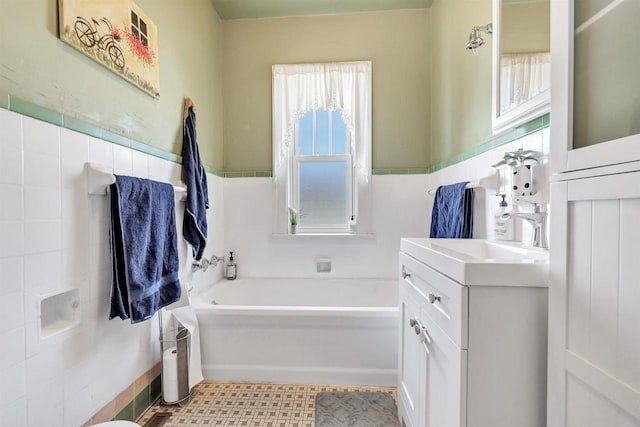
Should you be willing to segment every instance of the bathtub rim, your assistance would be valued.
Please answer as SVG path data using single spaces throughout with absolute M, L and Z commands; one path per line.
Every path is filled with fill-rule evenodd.
M 299 315 L 303 312 L 314 313 L 320 315 L 336 315 L 349 313 L 362 316 L 378 313 L 386 317 L 393 317 L 393 313 L 399 313 L 399 307 L 397 300 L 393 305 L 331 306 L 299 305 L 264 305 L 232 304 L 214 304 L 204 299 L 213 292 L 215 286 L 226 285 L 231 286 L 235 283 L 268 281 L 279 280 L 291 281 L 295 280 L 317 282 L 326 281 L 330 282 L 343 281 L 349 282 L 370 281 L 383 282 L 391 286 L 397 286 L 397 280 L 385 278 L 350 278 L 330 277 L 324 278 L 310 277 L 243 277 L 233 280 L 222 279 L 194 290 L 190 297 L 190 304 L 194 309 L 219 311 L 223 314 L 240 314 L 260 311 L 269 312 L 269 315 Z
M 360 317 L 397 317 L 399 312 L 399 307 L 395 306 L 371 307 L 335 307 L 313 306 L 270 306 L 248 305 L 235 305 L 213 304 L 199 301 L 192 304 L 194 309 L 213 312 L 220 315 L 243 315 L 266 316 L 324 316 L 337 317 L 341 316 Z

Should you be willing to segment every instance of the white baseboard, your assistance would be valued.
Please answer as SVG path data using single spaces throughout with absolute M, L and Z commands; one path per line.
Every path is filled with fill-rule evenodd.
M 205 380 L 212 381 L 247 382 L 263 382 L 289 384 L 351 385 L 395 387 L 397 383 L 397 369 L 365 369 L 310 367 L 292 367 L 249 365 L 224 365 L 208 364 L 203 366 L 203 373 Z

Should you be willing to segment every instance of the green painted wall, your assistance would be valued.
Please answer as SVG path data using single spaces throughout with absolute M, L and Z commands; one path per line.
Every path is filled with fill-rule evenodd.
M 492 21 L 492 0 L 434 0 L 431 10 L 431 30 L 432 68 L 431 91 L 432 96 L 431 111 L 431 164 L 437 164 L 477 146 L 492 136 L 491 121 L 491 64 L 492 36 L 482 34 L 486 44 L 473 52 L 465 49 L 472 26 L 483 26 Z
M 271 68 L 272 64 L 360 60 L 371 60 L 373 65 L 373 168 L 425 167 L 432 163 L 429 154 L 430 114 L 430 10 L 419 10 L 364 13 L 343 15 L 224 21 L 224 171 L 268 171 L 272 169 Z
M 1 0 L 0 19 L 0 95 L 9 94 L 72 116 L 169 152 L 179 154 L 182 141 L 182 120 L 183 98 L 188 95 L 195 101 L 198 117 L 198 130 L 200 149 L 205 164 L 218 169 L 222 169 L 222 55 L 223 47 L 222 24 L 209 0 L 189 0 L 189 7 L 173 0 L 136 0 L 138 4 L 159 27 L 160 100 L 156 100 L 62 42 L 58 39 L 57 0 Z

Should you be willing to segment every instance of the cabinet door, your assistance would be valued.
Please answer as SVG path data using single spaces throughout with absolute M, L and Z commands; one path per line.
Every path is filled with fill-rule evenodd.
M 425 333 L 428 339 L 425 343 L 428 351 L 427 356 L 427 363 L 425 399 L 426 403 L 426 421 L 425 426 L 432 427 L 466 427 L 466 403 L 467 351 L 459 348 L 435 323 L 430 317 L 423 312 L 422 317 L 424 321 Z
M 400 292 L 399 296 L 400 310 L 400 345 L 398 371 L 398 396 L 399 414 L 401 421 L 408 427 L 423 427 L 425 406 L 423 402 L 424 390 L 426 383 L 424 377 L 426 369 L 426 353 L 425 348 L 415 330 L 412 319 L 420 319 L 420 309 L 419 300 L 424 299 L 411 285 L 400 279 Z
M 640 427 L 640 343 L 638 331 L 640 327 L 640 265 L 639 261 L 640 247 L 640 169 L 634 172 L 589 177 L 553 183 L 551 189 L 554 217 L 551 232 L 557 238 L 554 242 L 554 256 L 550 257 L 551 279 L 549 306 L 549 346 L 548 427 L 606 426 L 611 427 Z M 594 176 L 602 172 L 593 169 Z
M 637 93 L 640 89 L 640 81 L 637 77 L 637 71 L 640 64 L 639 56 L 628 53 L 636 51 L 640 28 L 637 24 L 640 17 L 639 1 L 607 0 L 590 1 L 582 0 L 551 1 L 551 51 L 553 55 L 551 73 L 553 124 L 550 129 L 551 153 L 549 157 L 551 173 L 573 171 L 640 160 L 640 129 L 637 125 L 638 121 Z

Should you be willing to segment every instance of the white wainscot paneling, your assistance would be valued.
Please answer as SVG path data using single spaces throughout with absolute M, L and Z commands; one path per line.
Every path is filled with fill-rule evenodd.
M 625 379 L 628 384 L 637 390 L 640 390 L 640 256 L 640 227 L 637 222 L 640 217 L 640 199 L 629 199 L 620 201 L 620 261 L 618 294 L 617 339 L 616 358 L 615 363 L 617 376 Z
M 624 189 L 631 174 L 622 174 L 569 181 L 567 213 L 567 327 L 565 361 L 566 371 L 566 422 L 568 426 L 640 426 L 640 341 L 637 336 L 640 325 L 640 289 L 638 285 L 640 244 L 640 228 L 637 221 L 640 216 L 640 200 L 637 187 Z M 617 198 L 607 198 L 607 188 L 612 188 Z

